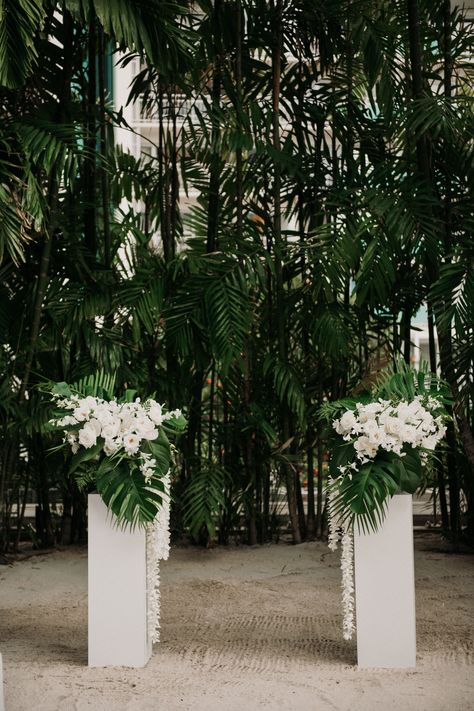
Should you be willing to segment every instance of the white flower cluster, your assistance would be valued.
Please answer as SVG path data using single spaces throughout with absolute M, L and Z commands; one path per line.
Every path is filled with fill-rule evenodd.
M 160 641 L 160 616 L 161 606 L 160 583 L 160 560 L 168 560 L 170 549 L 170 531 L 169 527 L 170 515 L 170 478 L 169 473 L 163 479 L 165 490 L 163 494 L 163 503 L 154 521 L 147 526 L 146 535 L 147 594 L 147 606 L 148 610 L 147 617 L 148 635 L 153 644 Z
M 342 591 L 343 621 L 343 637 L 347 640 L 351 639 L 355 628 L 354 619 L 354 611 L 355 607 L 354 594 L 354 560 L 353 537 L 353 531 L 349 530 L 344 530 L 342 534 L 341 549 L 341 565 L 342 579 L 341 583 Z
M 424 403 L 421 397 L 417 395 L 412 402 L 401 401 L 397 404 L 382 399 L 368 404 L 357 403 L 355 410 L 348 410 L 338 419 L 333 422 L 334 429 L 347 441 L 353 441 L 357 459 L 362 464 L 374 458 L 380 449 L 403 456 L 403 446 L 407 444 L 414 448 L 425 450 L 434 450 L 447 431 L 442 416 L 435 417 L 430 410 L 439 409 L 439 402 L 434 398 L 428 397 Z M 357 464 L 354 462 L 345 467 L 339 467 L 342 475 L 348 470 L 357 470 Z
M 327 506 L 328 504 L 328 546 L 332 551 L 336 551 L 337 549 L 340 536 L 340 532 L 342 528 L 341 522 L 334 512 L 334 501 L 337 494 L 337 488 L 334 484 L 333 486 L 328 487 Z
M 65 436 L 74 454 L 82 447 L 90 448 L 96 445 L 99 439 L 103 440 L 102 450 L 108 457 L 122 450 L 129 455 L 139 454 L 140 445 L 143 440 L 155 440 L 158 436 L 158 427 L 166 420 L 181 415 L 179 410 L 163 413 L 161 405 L 152 399 L 142 402 L 138 399 L 133 402 L 118 403 L 116 400 L 106 401 L 100 398 L 89 396 L 82 398 L 74 396 L 68 399 L 59 399 L 56 404 L 61 408 L 71 412 L 54 423 L 60 427 L 71 428 Z M 150 456 L 140 452 L 143 462 L 140 468 L 146 478 L 150 477 L 156 463 Z
M 343 615 L 343 635 L 344 639 L 349 640 L 352 638 L 355 627 L 354 614 L 355 609 L 354 592 L 354 565 L 353 542 L 353 533 L 352 528 L 345 525 L 335 513 L 334 508 L 334 504 L 337 493 L 337 484 L 333 484 L 328 490 L 328 545 L 331 550 L 336 551 L 338 546 L 339 541 L 341 541 L 341 555 L 340 564 L 342 576 L 341 582 Z

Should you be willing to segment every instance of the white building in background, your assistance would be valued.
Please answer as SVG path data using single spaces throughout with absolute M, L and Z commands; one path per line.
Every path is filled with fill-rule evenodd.
M 421 362 L 430 363 L 429 350 L 429 336 L 427 318 L 426 308 L 423 307 L 415 317 L 412 324 L 411 336 L 412 348 L 412 364 L 414 368 L 419 368 Z M 438 349 L 436 336 L 435 335 L 437 360 L 438 362 Z

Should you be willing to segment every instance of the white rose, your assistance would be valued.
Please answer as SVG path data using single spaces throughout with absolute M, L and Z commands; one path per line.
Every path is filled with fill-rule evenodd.
M 375 432 L 373 431 L 378 431 L 379 427 L 378 422 L 374 419 L 368 419 L 364 424 L 362 429 L 364 434 L 370 435 L 369 434 Z
M 368 422 L 370 420 L 375 420 L 376 418 L 376 413 L 369 410 L 368 411 L 364 410 L 361 410 L 359 414 L 359 419 L 360 423 L 364 424 Z
M 368 432 L 368 437 L 370 445 L 377 448 L 381 445 L 383 446 L 385 439 L 385 433 L 377 427 Z
M 87 426 L 92 428 L 96 434 L 97 437 L 101 434 L 101 430 L 102 430 L 101 424 L 97 419 L 93 418 L 92 417 L 89 421 Z
M 151 401 L 151 404 L 148 413 L 149 418 L 157 425 L 160 425 L 163 419 L 162 412 L 162 408 L 160 404 L 155 402 L 156 401 Z
M 123 413 L 122 414 L 121 419 L 120 430 L 123 432 L 127 432 L 131 430 L 134 426 L 135 422 L 135 418 L 129 413 L 125 412 Z
M 97 441 L 97 435 L 94 429 L 87 424 L 79 431 L 78 439 L 79 437 L 79 442 L 84 448 L 89 448 L 95 445 Z
M 391 416 L 386 419 L 384 423 L 385 431 L 389 434 L 399 436 L 402 426 L 400 420 L 396 417 Z
M 102 435 L 106 440 L 111 439 L 117 436 L 119 432 L 119 425 L 117 422 L 113 422 L 102 427 Z
M 105 441 L 103 448 L 104 453 L 108 456 L 110 456 L 117 452 L 120 447 L 120 443 L 116 440 L 112 438 L 107 438 Z
M 158 432 L 154 425 L 154 422 L 148 417 L 144 416 L 137 418 L 134 426 L 134 430 L 137 435 L 142 439 L 152 440 L 157 438 Z
M 107 424 L 111 424 L 115 419 L 113 413 L 109 409 L 105 403 L 94 409 L 94 416 L 101 424 L 103 427 Z
M 82 404 L 87 407 L 91 409 L 96 407 L 98 404 L 98 399 L 92 396 L 87 396 L 82 400 Z
M 403 421 L 407 420 L 411 413 L 410 409 L 408 405 L 404 400 L 397 405 L 396 411 L 396 415 L 399 419 Z
M 371 444 L 368 437 L 364 436 L 360 436 L 354 443 L 354 447 L 358 455 L 363 461 L 374 457 L 378 448 Z
M 357 425 L 357 420 L 355 416 L 353 411 L 346 411 L 342 416 L 339 421 L 342 429 L 343 429 L 344 433 L 348 433 L 352 431 Z
M 89 407 L 83 405 L 79 405 L 73 412 L 73 416 L 77 422 L 81 422 L 86 420 L 89 418 L 90 414 L 90 408 L 87 408 Z

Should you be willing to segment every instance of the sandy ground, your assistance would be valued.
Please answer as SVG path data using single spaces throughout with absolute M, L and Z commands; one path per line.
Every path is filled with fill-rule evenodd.
M 474 711 L 474 556 L 442 553 L 437 538 L 426 534 L 416 539 L 418 665 L 414 671 L 357 670 L 355 643 L 342 641 L 338 557 L 320 543 L 204 550 L 191 548 L 174 548 L 170 561 L 162 565 L 162 640 L 146 669 L 88 669 L 87 665 L 87 556 L 85 550 L 63 550 L 0 568 L 0 650 L 3 654 L 7 711 L 251 711 L 255 709 L 301 711 Z

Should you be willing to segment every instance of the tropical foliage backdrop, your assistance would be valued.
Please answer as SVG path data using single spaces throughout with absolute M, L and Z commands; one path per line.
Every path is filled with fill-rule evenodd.
M 317 414 L 323 402 L 357 394 L 386 365 L 411 358 L 410 332 L 419 308 L 426 307 L 430 337 L 429 368 L 448 383 L 452 404 L 447 438 L 424 482 L 437 495 L 443 531 L 455 546 L 474 535 L 473 359 L 474 355 L 473 41 L 472 23 L 448 0 L 202 0 L 193 3 L 157 0 L 2 0 L 0 7 L 0 441 L 1 549 L 14 550 L 25 533 L 24 513 L 33 491 L 37 502 L 35 525 L 27 527 L 37 546 L 85 540 L 84 499 L 67 474 L 68 462 L 50 451 L 58 442 L 48 429 L 49 410 L 41 388 L 46 381 L 76 382 L 95 373 L 114 375 L 118 396 L 129 386 L 187 412 L 188 429 L 179 441 L 174 470 L 174 530 L 202 543 L 228 541 L 233 535 L 252 544 L 276 538 L 282 532 L 282 492 L 293 542 L 324 535 L 327 435 Z M 139 58 L 141 67 L 130 89 L 130 100 L 159 123 L 159 142 L 139 158 L 114 143 L 114 129 L 131 130 L 112 97 L 111 69 Z M 64 502 L 60 516 L 50 504 Z

